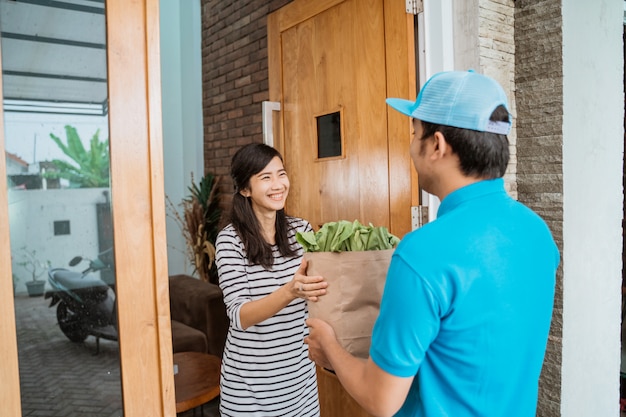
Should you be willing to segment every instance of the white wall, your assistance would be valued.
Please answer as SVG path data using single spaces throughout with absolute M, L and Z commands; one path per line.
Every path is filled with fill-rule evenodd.
M 622 43 L 622 2 L 609 0 L 563 1 L 563 87 L 564 91 L 563 146 L 563 185 L 564 207 L 563 238 L 563 321 L 562 416 L 619 416 L 620 325 L 622 250 L 622 201 L 623 115 L 624 107 L 622 73 L 623 64 Z
M 9 190 L 8 194 L 12 261 L 12 270 L 19 280 L 15 292 L 26 292 L 25 282 L 31 279 L 30 273 L 17 264 L 21 261 L 22 251 L 19 249 L 25 246 L 28 251 L 36 251 L 38 259 L 44 262 L 49 260 L 52 267 L 67 267 L 69 260 L 78 255 L 94 258 L 98 255 L 98 244 L 96 204 L 107 201 L 103 194 L 109 188 L 90 188 L 86 189 L 26 190 Z M 70 235 L 54 235 L 54 221 L 70 221 Z M 43 274 L 39 279 L 46 279 L 47 275 Z
M 454 28 L 453 4 L 452 0 L 424 0 L 424 10 L 422 15 L 418 17 L 418 36 L 420 44 L 418 48 L 418 82 L 420 87 L 424 85 L 429 78 L 438 72 L 455 70 L 454 53 Z M 422 190 L 422 197 L 423 205 L 428 206 L 428 221 L 435 221 L 440 202 L 437 197 Z
M 192 173 L 197 184 L 204 173 L 203 162 L 202 94 L 201 73 L 201 23 L 200 0 L 160 0 L 162 95 L 165 193 L 176 206 L 189 195 L 188 189 Z M 185 245 L 179 226 L 169 217 L 166 226 L 168 249 L 168 274 L 186 273 L 191 274 L 192 270 L 184 255 Z

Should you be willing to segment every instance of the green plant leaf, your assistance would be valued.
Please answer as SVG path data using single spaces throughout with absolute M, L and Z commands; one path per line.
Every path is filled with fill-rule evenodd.
M 330 222 L 323 224 L 317 232 L 296 233 L 296 239 L 306 252 L 333 252 L 352 251 L 379 250 L 392 249 L 400 242 L 399 238 L 389 232 L 386 227 L 375 227 L 371 223 L 367 226 L 363 225 L 357 220 L 353 222 L 343 220 L 336 222 Z
M 315 237 L 315 233 L 312 231 L 307 232 L 296 232 L 296 241 L 304 248 L 305 252 L 311 252 L 318 251 L 319 248 Z
M 105 187 L 109 187 L 109 165 L 110 161 L 109 152 L 109 140 L 100 141 L 99 136 L 99 130 L 97 130 L 90 140 L 90 149 L 86 150 L 75 128 L 66 124 L 65 129 L 67 143 L 65 143 L 58 137 L 51 133 L 50 137 L 64 154 L 70 158 L 73 163 L 68 162 L 56 159 L 52 161 L 56 167 L 56 171 L 49 171 L 43 174 L 43 178 L 63 178 L 69 180 L 71 187 L 78 188 Z

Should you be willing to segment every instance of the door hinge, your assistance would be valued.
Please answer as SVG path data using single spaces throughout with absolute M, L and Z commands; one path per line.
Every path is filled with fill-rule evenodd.
M 422 12 L 423 12 L 423 0 L 405 0 L 406 10 L 407 13 L 411 14 L 416 15 Z
M 428 222 L 428 206 L 411 206 L 411 230 L 415 230 L 419 228 Z

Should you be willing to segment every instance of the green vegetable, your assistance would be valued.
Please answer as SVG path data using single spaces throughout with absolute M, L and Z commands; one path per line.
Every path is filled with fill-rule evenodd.
M 400 239 L 394 235 L 390 233 L 386 227 L 374 227 L 371 223 L 367 226 L 363 225 L 356 220 L 353 222 L 342 220 L 337 222 L 330 222 L 325 224 L 316 232 L 297 232 L 296 239 L 303 247 L 306 252 L 331 252 L 354 251 L 383 250 L 392 249 L 399 243 Z

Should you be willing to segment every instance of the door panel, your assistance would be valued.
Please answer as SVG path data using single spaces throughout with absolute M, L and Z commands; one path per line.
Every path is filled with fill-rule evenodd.
M 410 206 L 419 204 L 417 178 L 410 159 L 411 122 L 407 117 L 387 108 L 385 97 L 415 98 L 416 88 L 413 15 L 406 15 L 405 2 L 398 0 L 322 0 L 316 1 L 296 0 L 268 16 L 268 44 L 270 100 L 281 102 L 279 128 L 274 133 L 276 146 L 283 154 L 291 185 L 287 208 L 288 213 L 308 219 L 315 229 L 325 222 L 343 219 L 389 227 L 392 233 L 402 236 L 411 229 Z M 318 381 L 321 412 L 324 417 L 369 416 L 347 393 L 334 375 L 318 368 Z M 333 112 L 341 113 L 342 154 L 331 158 L 318 159 L 316 117 Z
M 406 14 L 404 1 L 396 0 L 327 0 L 316 2 L 296 0 L 268 16 L 268 39 L 270 100 L 281 102 L 280 120 L 274 133 L 276 146 L 283 154 L 292 185 L 287 210 L 290 214 L 306 218 L 316 228 L 328 221 L 357 219 L 362 222 L 389 227 L 391 232 L 401 237 L 411 229 L 410 206 L 419 204 L 417 179 L 408 151 L 411 135 L 410 119 L 387 109 L 385 97 L 415 98 L 415 61 L 413 31 L 413 16 Z M 342 154 L 333 158 L 318 159 L 316 117 L 333 112 L 341 113 Z
M 163 162 L 159 28 L 159 0 L 107 0 L 107 20 L 109 55 L 110 132 L 111 138 L 111 187 L 116 198 L 112 201 L 112 207 L 118 294 L 120 349 L 124 403 L 124 416 L 175 416 L 173 360 L 170 320 L 165 221 L 165 200 L 163 182 Z
M 384 30 L 382 2 L 369 2 L 369 6 L 363 8 L 364 2 L 349 0 L 322 12 L 282 33 L 282 49 L 284 149 L 285 164 L 294 186 L 287 208 L 288 212 L 306 218 L 316 227 L 326 222 L 346 219 L 390 227 L 389 202 L 388 152 L 386 130 Z M 317 128 L 316 117 L 335 112 L 340 113 L 342 154 L 336 157 L 318 159 Z

